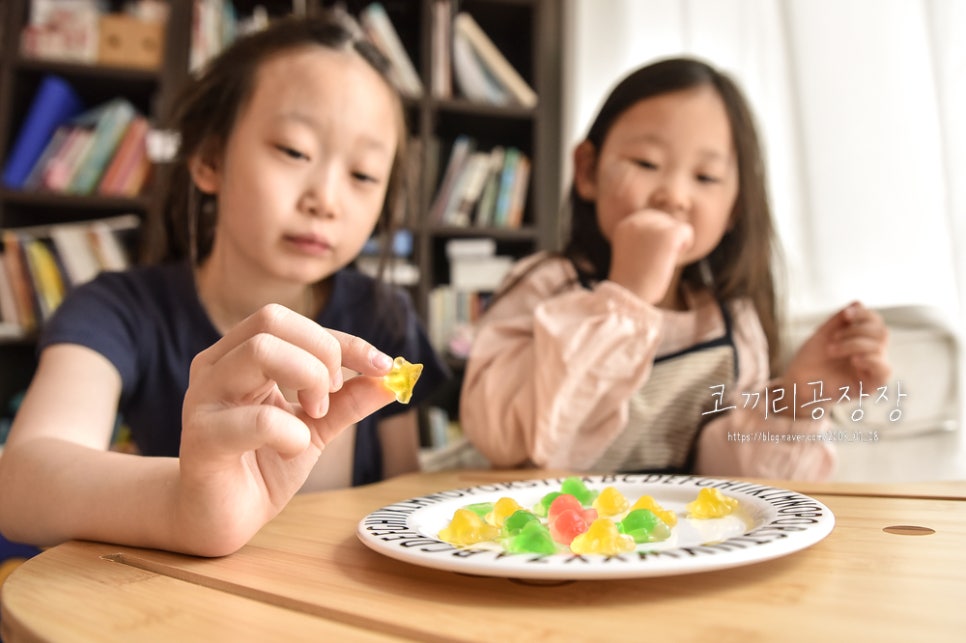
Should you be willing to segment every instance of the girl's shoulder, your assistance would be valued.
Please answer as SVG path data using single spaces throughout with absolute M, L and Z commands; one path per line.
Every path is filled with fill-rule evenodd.
M 504 280 L 501 290 L 505 292 L 521 286 L 537 292 L 554 292 L 571 285 L 579 285 L 576 272 L 570 260 L 556 253 L 545 251 L 540 251 L 519 260 L 514 264 Z

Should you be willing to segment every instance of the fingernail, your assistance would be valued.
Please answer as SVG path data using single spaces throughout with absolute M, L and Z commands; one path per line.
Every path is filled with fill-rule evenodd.
M 344 383 L 344 378 L 341 366 L 336 372 L 331 384 L 331 389 L 333 392 L 337 391 L 341 389 Z
M 391 357 L 379 351 L 374 350 L 371 357 L 371 362 L 378 370 L 386 370 L 391 368 L 393 361 Z

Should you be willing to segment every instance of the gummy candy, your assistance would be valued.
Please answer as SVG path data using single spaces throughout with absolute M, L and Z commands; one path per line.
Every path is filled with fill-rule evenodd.
M 439 532 L 439 538 L 448 543 L 459 546 L 471 545 L 498 538 L 499 529 L 486 523 L 481 517 L 472 511 L 462 508 L 455 510 L 451 523 Z
M 632 537 L 635 543 L 655 542 L 665 540 L 670 536 L 671 528 L 650 509 L 637 509 L 630 511 L 618 525 L 619 531 Z
M 513 499 L 508 497 L 502 497 L 494 505 L 492 511 L 485 516 L 486 522 L 497 527 L 502 527 L 507 518 L 523 508 Z
M 493 511 L 494 503 L 490 502 L 482 502 L 466 505 L 464 508 L 475 513 L 481 518 L 485 519 L 487 515 Z
M 549 519 L 548 526 L 553 540 L 564 545 L 570 545 L 574 538 L 587 530 L 590 523 L 585 517 L 582 511 L 578 511 L 570 508 L 565 508 Z
M 698 494 L 696 499 L 686 505 L 689 517 L 703 519 L 721 517 L 730 514 L 738 504 L 737 500 L 723 495 L 718 489 L 707 488 L 703 488 Z
M 555 499 L 562 494 L 558 490 L 547 494 L 542 497 L 539 503 L 536 504 L 533 508 L 534 513 L 539 516 L 546 517 L 550 506 Z
M 549 522 L 553 522 L 556 516 L 565 511 L 574 511 L 583 516 L 588 525 L 598 517 L 596 509 L 591 508 L 585 509 L 575 497 L 569 494 L 560 494 L 551 504 L 546 516 Z
M 418 363 L 414 364 L 410 363 L 403 357 L 396 357 L 393 361 L 393 365 L 389 373 L 383 377 L 383 381 L 386 387 L 395 394 L 397 401 L 404 404 L 409 402 L 411 398 L 413 389 L 420 376 L 423 369 L 423 365 Z
M 672 527 L 677 524 L 677 515 L 672 511 L 663 509 L 650 495 L 643 495 L 631 506 L 631 511 L 638 509 L 648 509 L 657 515 L 667 526 Z
M 505 545 L 506 550 L 512 553 L 530 553 L 551 554 L 556 553 L 558 549 L 547 528 L 536 519 L 526 523 L 518 534 L 508 540 Z M 525 512 L 517 512 L 514 517 L 518 514 Z
M 597 510 L 599 515 L 603 517 L 614 517 L 627 511 L 629 507 L 629 502 L 625 496 L 614 487 L 608 486 L 602 490 L 598 496 L 593 502 L 593 507 Z
M 590 505 L 598 493 L 588 489 L 579 477 L 573 476 L 565 479 L 562 483 L 561 488 L 561 492 L 565 494 L 570 494 L 574 496 L 584 505 Z
M 578 554 L 594 554 L 615 555 L 632 551 L 636 545 L 632 537 L 620 533 L 616 525 L 611 519 L 602 518 L 594 521 L 586 532 L 575 537 L 570 545 L 571 551 Z
M 504 531 L 510 536 L 514 536 L 520 533 L 526 525 L 532 522 L 540 524 L 539 519 L 534 513 L 522 509 L 515 512 L 506 519 L 503 524 Z

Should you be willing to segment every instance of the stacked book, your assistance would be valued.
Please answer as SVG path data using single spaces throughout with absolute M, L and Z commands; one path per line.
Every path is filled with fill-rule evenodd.
M 133 197 L 140 193 L 150 174 L 151 164 L 146 143 L 149 127 L 148 121 L 127 99 L 118 97 L 85 110 L 79 97 L 65 80 L 50 74 L 41 83 L 4 166 L 3 181 L 7 187 L 24 190 L 47 190 L 82 195 L 100 194 Z
M 24 228 L 7 229 L 0 232 L 1 249 L 0 256 L 0 336 L 19 337 L 33 332 L 52 315 L 69 290 L 92 279 L 103 270 L 123 270 L 131 264 L 122 237 L 137 230 L 140 219 L 134 214 L 79 223 L 70 223 Z

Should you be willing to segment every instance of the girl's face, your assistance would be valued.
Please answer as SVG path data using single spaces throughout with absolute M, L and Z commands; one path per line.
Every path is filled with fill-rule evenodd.
M 575 152 L 576 187 L 582 198 L 596 202 L 597 221 L 604 236 L 610 242 L 615 227 L 625 216 L 646 209 L 660 210 L 691 225 L 694 231 L 694 243 L 679 260 L 679 265 L 686 265 L 705 257 L 716 247 L 731 223 L 731 214 L 738 192 L 738 173 L 730 125 L 723 101 L 711 86 L 702 86 L 643 99 L 626 110 L 613 123 L 598 154 L 594 156 L 592 146 L 586 142 Z M 590 160 L 582 163 L 580 154 L 590 155 Z
M 271 58 L 260 66 L 251 98 L 239 113 L 221 159 L 215 166 L 192 172 L 201 190 L 217 193 L 218 213 L 212 258 L 244 270 L 256 269 L 274 278 L 308 284 L 328 276 L 353 261 L 371 234 L 382 210 L 398 139 L 398 107 L 391 89 L 374 69 L 356 54 L 309 46 Z

